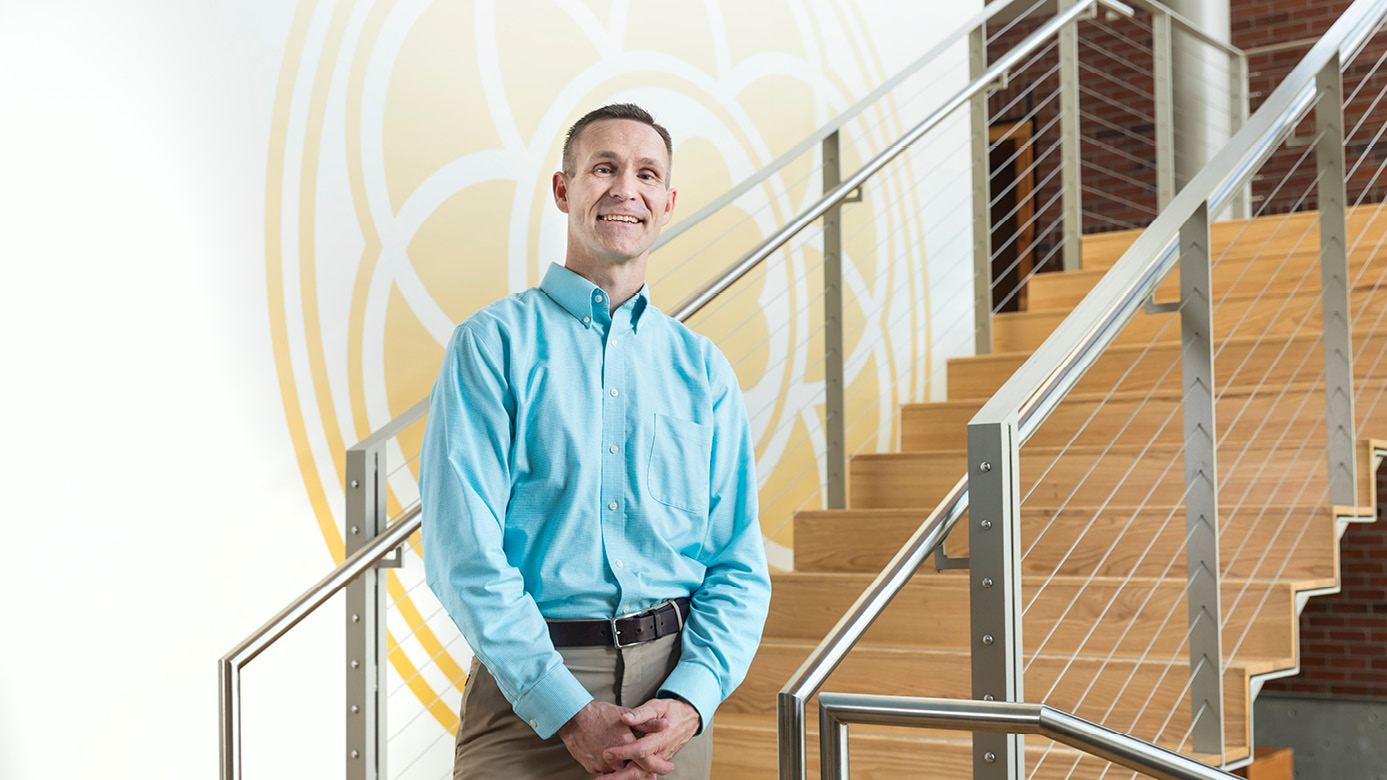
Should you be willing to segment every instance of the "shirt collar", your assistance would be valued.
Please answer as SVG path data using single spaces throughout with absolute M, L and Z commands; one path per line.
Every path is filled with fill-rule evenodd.
M 609 309 L 606 293 L 590 281 L 560 264 L 552 262 L 540 285 L 540 289 L 563 308 L 587 327 L 591 327 L 594 317 L 605 316 Z M 630 305 L 632 327 L 636 330 L 649 304 L 649 283 L 643 285 L 631 301 L 626 302 L 623 307 Z

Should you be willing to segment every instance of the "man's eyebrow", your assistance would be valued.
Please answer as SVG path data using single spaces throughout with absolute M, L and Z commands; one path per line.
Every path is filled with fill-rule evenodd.
M 640 166 L 652 168 L 664 175 L 664 162 L 655 158 L 643 157 L 637 159 L 636 163 Z M 600 150 L 592 153 L 591 160 L 595 161 L 602 160 L 607 160 L 620 161 L 624 158 L 616 152 L 609 150 Z

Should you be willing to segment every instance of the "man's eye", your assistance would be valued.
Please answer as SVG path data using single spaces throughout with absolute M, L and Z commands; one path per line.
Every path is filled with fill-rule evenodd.
M 613 169 L 609 166 L 597 166 L 594 170 L 598 173 L 611 173 Z

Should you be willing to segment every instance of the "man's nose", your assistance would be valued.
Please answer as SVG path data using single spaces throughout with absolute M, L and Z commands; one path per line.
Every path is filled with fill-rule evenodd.
M 637 190 L 637 181 L 634 173 L 623 172 L 612 178 L 608 194 L 615 199 L 627 200 L 635 197 Z

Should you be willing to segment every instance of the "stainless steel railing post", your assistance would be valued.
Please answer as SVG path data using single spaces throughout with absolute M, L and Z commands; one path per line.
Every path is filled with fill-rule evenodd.
M 1019 441 L 1016 415 L 1000 421 L 970 422 L 968 433 L 970 504 L 969 526 L 970 629 L 969 642 L 974 700 L 1021 702 L 1023 690 L 1020 560 L 1021 556 L 1020 531 Z M 1023 737 L 1017 734 L 976 734 L 973 739 L 974 780 L 1020 780 L 1025 777 Z
M 842 204 L 851 200 L 845 199 L 826 210 L 823 217 L 824 285 L 825 411 L 826 486 L 825 509 L 846 509 L 846 469 L 843 308 L 842 281 Z M 824 139 L 822 146 L 823 171 L 823 192 L 830 192 L 841 183 L 839 132 L 835 131 Z
M 1250 75 L 1246 54 L 1239 50 L 1230 54 L 1231 68 L 1232 72 L 1230 76 L 1234 96 L 1231 107 L 1232 115 L 1232 130 L 1230 136 L 1242 128 L 1248 121 L 1250 106 Z M 1251 180 L 1242 184 L 1234 197 L 1228 215 L 1237 220 L 1252 217 L 1251 200 Z
M 835 711 L 830 708 L 821 708 L 819 716 L 820 744 L 820 780 L 848 780 L 850 776 L 848 736 L 848 724 L 836 717 Z
M 1318 101 L 1314 110 L 1317 138 L 1316 155 L 1319 217 L 1326 416 L 1328 433 L 1329 500 L 1333 505 L 1357 506 L 1354 393 L 1347 252 L 1346 201 L 1342 79 L 1338 55 L 1331 58 L 1317 74 Z
M 992 350 L 991 316 L 992 308 L 991 231 L 989 132 L 988 91 L 984 90 L 972 97 L 970 104 L 970 145 L 972 157 L 972 174 L 974 293 L 975 351 L 977 355 L 990 354 Z M 984 23 L 969 34 L 969 78 L 976 81 L 987 69 L 986 28 Z
M 1082 266 L 1082 213 L 1080 120 L 1078 35 L 1077 22 L 1069 22 L 1058 33 L 1061 153 L 1062 225 L 1062 262 L 1064 271 L 1080 270 Z M 1058 11 L 1062 12 L 1074 7 L 1074 0 L 1058 0 Z
M 346 678 L 345 726 L 346 780 L 378 780 L 386 775 L 385 683 L 386 643 L 385 617 L 386 607 L 386 571 L 373 567 L 345 586 L 346 656 L 344 666 Z M 346 504 L 345 553 L 349 557 L 385 531 L 387 522 L 386 445 L 389 439 L 372 436 L 346 452 Z
M 1221 647 L 1220 569 L 1218 542 L 1218 492 L 1212 324 L 1209 212 L 1207 200 L 1189 217 L 1179 231 L 1180 262 L 1183 418 L 1187 544 L 1187 599 L 1189 620 L 1190 696 L 1193 747 L 1199 752 L 1223 754 Z
M 1157 199 L 1158 211 L 1165 209 L 1175 195 L 1175 161 L 1174 148 L 1175 138 L 1172 56 L 1172 22 L 1169 13 L 1153 13 L 1152 19 L 1153 73 L 1157 187 Z

